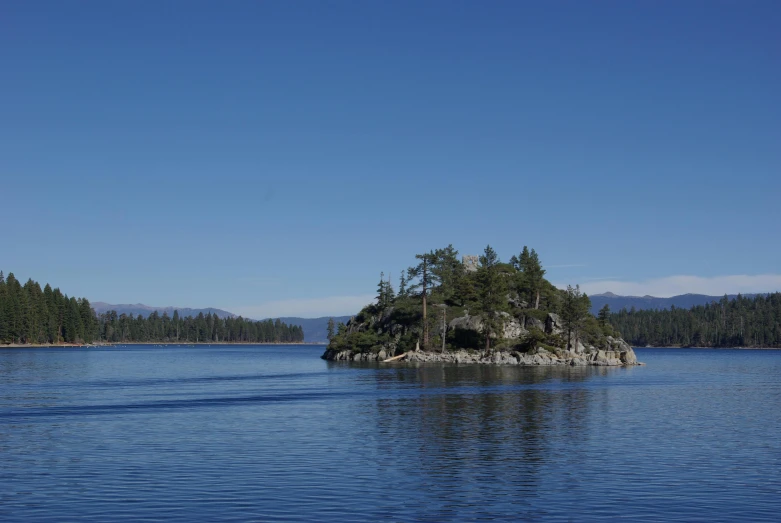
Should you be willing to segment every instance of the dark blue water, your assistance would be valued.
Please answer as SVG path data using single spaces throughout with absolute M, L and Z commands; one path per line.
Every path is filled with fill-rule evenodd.
M 329 363 L 318 359 L 323 347 L 124 347 L 105 349 L 42 349 L 0 350 L 0 521 L 258 521 L 281 520 L 332 521 L 552 520 L 579 521 L 620 517 L 631 520 L 704 521 L 778 521 L 781 516 L 781 351 L 637 350 L 646 368 L 534 368 L 467 366 L 396 367 Z

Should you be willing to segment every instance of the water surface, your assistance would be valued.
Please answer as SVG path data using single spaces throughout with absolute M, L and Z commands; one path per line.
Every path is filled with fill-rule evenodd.
M 649 365 L 635 368 L 537 368 L 435 365 L 414 367 L 320 361 L 321 346 L 226 346 L 170 347 L 122 346 L 98 349 L 0 349 L 0 520 L 7 521 L 235 521 L 304 520 L 310 521 L 597 520 L 613 517 L 642 521 L 777 521 L 781 510 L 781 351 L 637 349 L 638 358 Z

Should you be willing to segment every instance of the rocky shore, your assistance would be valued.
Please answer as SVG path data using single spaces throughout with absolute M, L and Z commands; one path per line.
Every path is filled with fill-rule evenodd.
M 554 366 L 559 365 L 582 366 L 629 366 L 640 365 L 632 348 L 622 340 L 609 338 L 611 350 L 586 350 L 579 352 L 558 349 L 553 351 L 542 347 L 530 352 L 508 351 L 492 351 L 488 353 L 465 349 L 444 352 L 410 351 L 394 357 L 383 350 L 376 352 L 356 352 L 348 350 L 339 351 L 332 349 L 327 349 L 321 358 L 330 361 L 374 361 L 386 363 L 407 362 L 463 364 L 489 364 L 535 366 Z

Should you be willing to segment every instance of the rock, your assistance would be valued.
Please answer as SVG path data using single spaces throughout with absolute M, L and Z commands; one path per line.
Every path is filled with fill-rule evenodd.
M 516 319 L 506 312 L 499 312 L 498 316 L 502 317 L 503 327 L 500 337 L 513 340 L 521 339 L 527 335 L 527 332 Z M 484 324 L 481 318 L 476 316 L 461 316 L 450 321 L 448 325 L 448 330 L 459 330 L 472 331 L 476 333 L 482 333 Z
M 639 365 L 638 361 L 634 352 L 630 347 L 629 350 L 621 351 L 619 357 L 620 361 L 625 365 Z
M 587 351 L 585 347 L 580 340 L 577 340 L 577 344 L 573 344 L 574 340 L 570 342 L 570 347 L 568 347 L 569 350 L 576 353 L 577 354 L 581 354 Z
M 500 313 L 503 318 L 503 328 L 502 337 L 506 339 L 517 340 L 526 337 L 528 331 L 522 327 L 519 321 L 511 316 L 507 313 Z
M 563 331 L 561 321 L 558 315 L 554 313 L 548 313 L 545 324 L 545 329 L 546 334 L 561 334 Z
M 544 323 L 542 321 L 537 319 L 530 316 L 526 316 L 525 323 L 525 327 L 528 331 L 532 328 L 536 328 L 540 330 L 540 331 L 544 331 L 545 327 Z
M 463 316 L 454 319 L 449 322 L 448 327 L 449 330 L 460 329 L 467 330 L 471 330 L 475 331 L 480 332 L 482 331 L 483 323 L 479 317 L 475 316 Z
M 555 354 L 542 347 L 538 347 L 533 354 L 516 351 L 495 350 L 487 354 L 471 350 L 448 351 L 444 353 L 421 351 L 407 351 L 405 360 L 410 362 L 422 362 L 468 364 L 516 365 L 526 366 L 549 366 L 566 364 L 572 366 L 583 366 L 587 365 L 604 366 L 640 365 L 633 350 L 629 346 L 628 350 L 596 350 L 591 353 L 580 353 L 558 349 Z M 378 352 L 353 352 L 349 350 L 338 351 L 334 349 L 327 349 L 321 358 L 331 361 L 353 361 L 358 362 L 383 360 L 393 353 L 382 347 Z M 405 364 L 404 360 L 400 360 L 392 364 Z M 615 346 L 620 345 L 619 341 L 615 340 Z

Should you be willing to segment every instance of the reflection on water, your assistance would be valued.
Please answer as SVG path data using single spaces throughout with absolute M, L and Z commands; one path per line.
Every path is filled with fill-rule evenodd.
M 604 375 L 616 369 L 598 368 L 554 368 L 474 365 L 470 366 L 424 366 L 372 373 L 379 389 L 394 389 L 400 384 L 436 392 L 399 400 L 391 397 L 376 399 L 377 420 L 382 448 L 392 456 L 400 454 L 404 477 L 415 478 L 415 488 L 426 492 L 422 505 L 440 505 L 439 516 L 451 516 L 473 507 L 470 498 L 497 501 L 497 495 L 515 494 L 502 502 L 510 511 L 528 509 L 541 486 L 539 471 L 546 461 L 546 455 L 561 446 L 576 445 L 590 438 L 586 420 L 598 394 L 604 396 L 604 392 L 569 386 L 597 375 Z M 393 446 L 403 444 L 405 448 L 399 453 Z M 411 452 L 415 454 L 415 459 L 408 459 Z
M 327 362 L 318 359 L 322 347 L 217 347 L 171 348 L 126 347 L 90 350 L 0 350 L 0 477 L 6 487 L 0 490 L 0 521 L 135 521 L 143 519 L 233 521 L 305 520 L 310 521 L 576 520 L 633 519 L 643 520 L 776 521 L 781 493 L 781 411 L 775 407 L 781 398 L 781 351 L 640 351 L 647 368 L 460 366 Z

